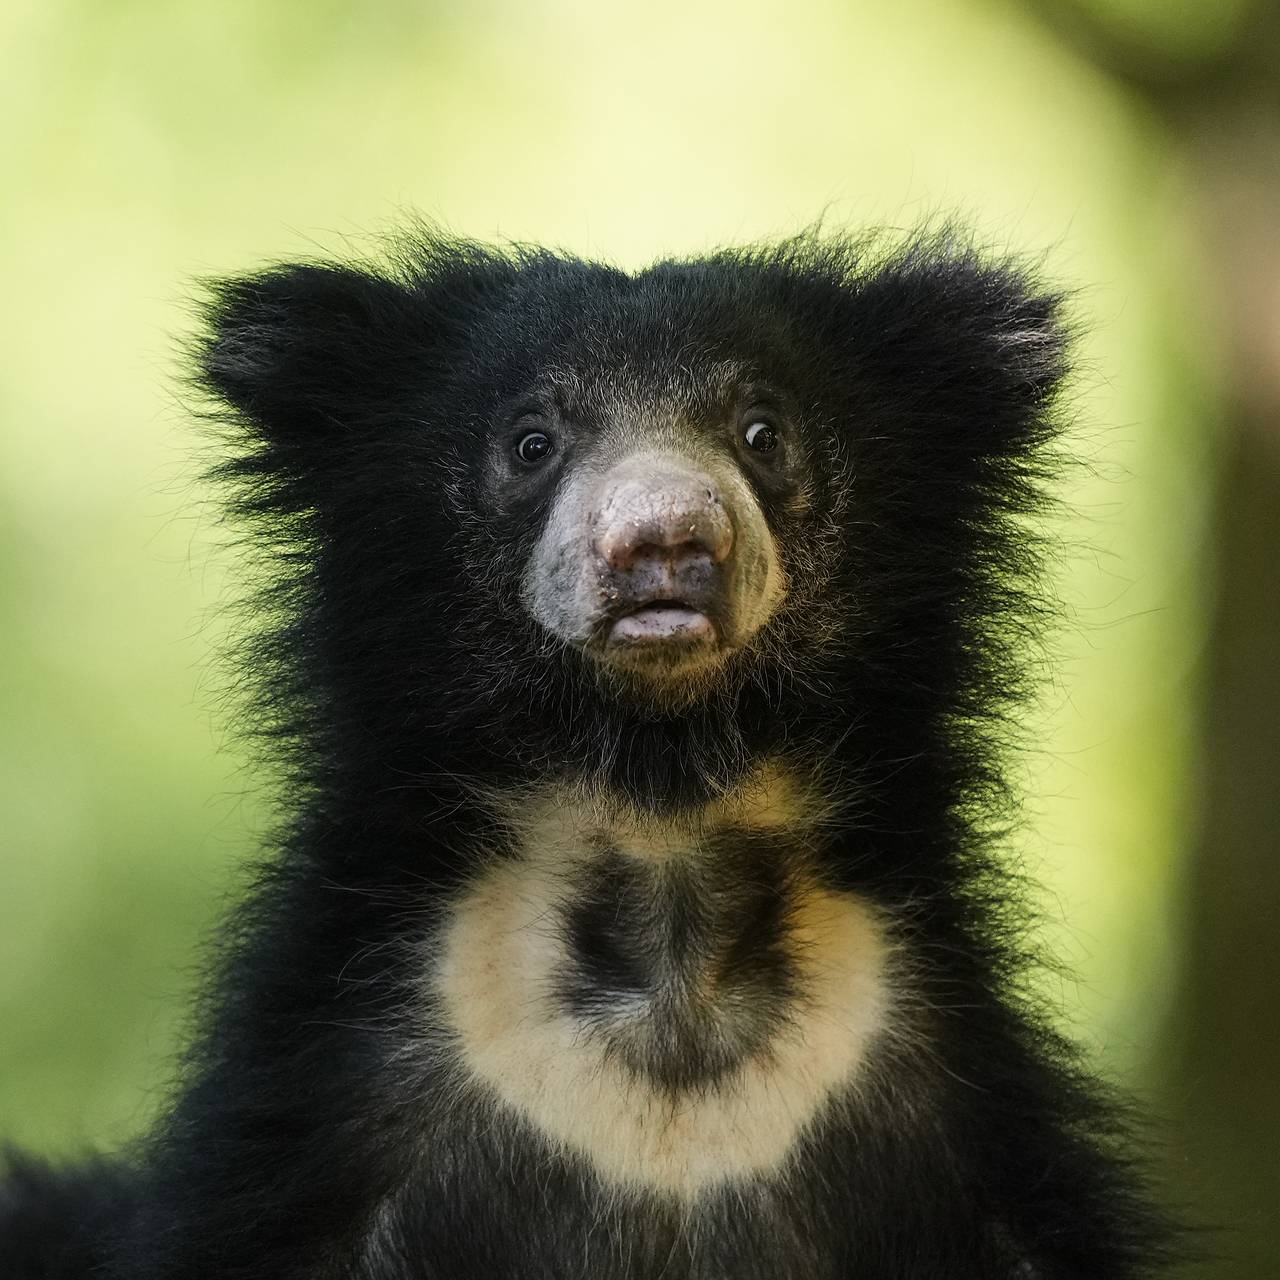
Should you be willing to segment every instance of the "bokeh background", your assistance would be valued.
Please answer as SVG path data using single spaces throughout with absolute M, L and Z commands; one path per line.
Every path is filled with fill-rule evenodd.
M 1075 975 L 1050 989 L 1101 1069 L 1140 1095 L 1153 1115 L 1154 1156 L 1174 1200 L 1221 1229 L 1206 1277 L 1280 1275 L 1280 1044 L 1276 1009 L 1280 915 L 1280 10 L 1242 0 L 898 0 L 709 0 L 618 6 L 596 0 L 309 0 L 5 0 L 0 17 L 0 1134 L 52 1153 L 118 1143 L 139 1131 L 165 1094 L 201 947 L 270 811 L 213 690 L 233 563 L 199 470 L 200 439 L 175 390 L 191 279 L 279 257 L 360 246 L 411 208 L 475 237 L 546 241 L 638 266 L 653 256 L 793 231 L 810 223 L 906 226 L 938 212 L 961 214 L 992 242 L 1046 256 L 1085 322 L 1074 448 L 1085 464 L 1066 486 L 1059 673 L 1034 713 L 1029 822 L 1014 851 L 1043 881 L 1046 928 Z

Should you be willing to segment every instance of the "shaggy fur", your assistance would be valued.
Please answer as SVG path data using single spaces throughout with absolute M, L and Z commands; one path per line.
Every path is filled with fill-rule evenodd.
M 539 249 L 496 250 L 416 231 L 379 264 L 283 265 L 212 286 L 197 366 L 229 445 L 221 476 L 270 561 L 261 637 L 244 659 L 257 688 L 249 717 L 287 766 L 288 819 L 248 901 L 230 922 L 182 1088 L 156 1132 L 117 1164 L 61 1174 L 20 1162 L 0 1198 L 4 1276 L 152 1280 L 480 1280 L 727 1280 L 1122 1280 L 1164 1270 L 1167 1230 L 1137 1184 L 1116 1110 L 1027 994 L 1017 888 L 994 851 L 1012 812 L 1000 769 L 1037 614 L 1035 514 L 1050 470 L 1066 359 L 1060 300 L 1021 265 L 983 254 L 954 233 L 847 240 L 813 237 L 656 265 L 634 274 Z M 471 1070 L 433 975 L 455 910 L 487 875 L 536 863 L 541 846 L 516 816 L 560 797 L 602 817 L 572 853 L 550 945 L 559 958 L 541 999 L 580 1026 L 608 1069 L 671 1111 L 714 1104 L 804 1021 L 808 948 L 798 923 L 815 902 L 855 903 L 882 960 L 886 1011 L 855 1071 L 828 1096 L 780 1165 L 679 1191 L 624 1179 L 501 1101 Z M 664 699 L 551 637 L 521 606 L 523 576 L 559 481 L 513 477 L 507 463 L 512 423 L 528 412 L 556 414 L 584 439 L 654 426 L 713 439 L 740 397 L 765 394 L 790 435 L 787 475 L 749 474 L 785 570 L 786 598 L 755 638 L 710 677 Z M 764 769 L 804 780 L 794 823 L 711 817 Z M 664 833 L 661 859 L 627 852 L 630 829 Z

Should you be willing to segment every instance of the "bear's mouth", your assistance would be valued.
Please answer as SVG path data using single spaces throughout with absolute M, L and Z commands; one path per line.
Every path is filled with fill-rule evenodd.
M 691 647 L 716 643 L 718 636 L 717 628 L 706 612 L 681 600 L 656 599 L 645 602 L 616 618 L 608 630 L 605 641 L 607 649 L 625 648 L 630 650 L 653 647 Z

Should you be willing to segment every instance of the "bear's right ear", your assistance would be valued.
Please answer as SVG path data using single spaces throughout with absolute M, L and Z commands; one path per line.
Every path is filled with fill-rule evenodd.
M 213 283 L 207 289 L 203 308 L 206 330 L 195 351 L 197 382 L 234 411 L 264 443 L 282 450 L 316 446 L 367 428 L 388 412 L 430 362 L 433 310 L 420 293 L 392 279 L 336 265 L 290 265 Z

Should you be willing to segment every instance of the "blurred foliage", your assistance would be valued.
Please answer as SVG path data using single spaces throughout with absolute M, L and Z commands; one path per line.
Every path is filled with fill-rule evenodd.
M 641 9 L 555 0 L 422 3 L 10 0 L 0 12 L 0 163 L 8 198 L 0 204 L 0 650 L 0 887 L 0 1133 L 45 1150 L 121 1141 L 147 1121 L 178 1043 L 200 943 L 264 824 L 265 807 L 209 689 L 210 654 L 222 643 L 227 564 L 216 509 L 198 480 L 200 439 L 180 405 L 177 352 L 191 319 L 184 302 L 192 277 L 342 245 L 414 208 L 469 235 L 553 242 L 636 265 L 653 256 L 791 231 L 809 223 L 907 225 L 939 211 L 960 213 L 993 242 L 1047 255 L 1050 274 L 1075 289 L 1084 326 L 1076 450 L 1085 464 L 1070 484 L 1059 672 L 1038 713 L 1029 820 L 1016 852 L 1044 883 L 1052 940 L 1080 979 L 1061 987 L 1063 1007 L 1108 1070 L 1136 1087 L 1152 1076 L 1148 1054 L 1167 1007 L 1180 939 L 1178 886 L 1195 821 L 1193 679 L 1204 633 L 1207 519 L 1217 456 L 1222 344 L 1190 219 L 1187 178 L 1166 134 L 1128 97 L 1017 6 L 987 0 L 655 2 Z M 1241 4 L 1163 9 L 1117 0 L 1108 16 L 1185 56 L 1230 34 Z
M 1216 56 L 1235 41 L 1249 22 L 1254 5 L 1251 0 L 1213 0 L 1212 4 L 1197 0 L 1165 0 L 1160 4 L 1149 0 L 1079 0 L 1079 8 L 1095 19 L 1114 41 L 1146 50 L 1150 57 L 1176 64 L 1196 64 Z M 1058 4 L 1059 9 L 1070 10 L 1071 4 Z

